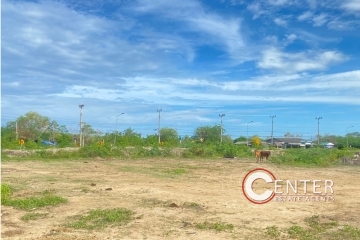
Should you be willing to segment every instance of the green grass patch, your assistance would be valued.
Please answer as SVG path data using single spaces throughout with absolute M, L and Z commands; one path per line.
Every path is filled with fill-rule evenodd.
M 322 222 L 321 223 L 320 218 L 318 215 L 314 215 L 314 216 L 307 218 L 305 218 L 305 223 L 311 228 L 311 232 L 317 234 L 315 233 L 320 233 L 325 231 L 328 229 L 334 228 L 334 227 L 338 226 L 338 224 L 336 221 L 332 220 L 331 220 L 327 222 Z
M 12 198 L 12 194 L 14 191 L 12 187 L 6 184 L 1 184 L 1 204 L 7 206 L 12 206 L 12 207 L 28 211 L 33 209 L 38 208 L 49 206 L 56 206 L 62 203 L 66 203 L 67 201 L 66 199 L 59 196 L 57 196 L 53 195 L 53 191 L 46 190 L 38 197 L 33 196 L 31 197 L 15 199 Z
M 202 230 L 213 230 L 220 231 L 233 230 L 235 225 L 226 223 L 220 222 L 210 223 L 206 221 L 202 223 L 195 223 L 195 227 Z
M 287 232 L 288 233 L 290 238 L 294 239 L 303 240 L 314 240 L 321 239 L 315 235 L 316 234 L 312 232 L 307 229 L 302 228 L 301 226 L 295 225 L 291 227 L 290 227 Z
M 29 211 L 30 210 L 43 207 L 50 206 L 56 206 L 62 203 L 66 203 L 67 201 L 66 199 L 59 196 L 55 196 L 50 194 L 47 194 L 41 197 L 30 197 L 22 199 L 11 199 L 6 205 L 14 207 L 20 209 Z
M 21 220 L 26 221 L 33 220 L 42 219 L 46 217 L 47 217 L 48 213 L 26 213 L 22 218 L 21 216 Z
M 119 225 L 126 224 L 131 221 L 133 217 L 132 217 L 134 213 L 130 210 L 122 208 L 117 208 L 113 209 L 107 209 L 103 210 L 101 209 L 91 210 L 87 215 L 83 216 L 78 216 L 70 223 L 66 224 L 67 227 L 78 229 L 90 229 L 88 230 L 102 228 L 112 225 L 117 224 Z
M 4 205 L 9 204 L 7 203 L 11 200 L 11 196 L 14 190 L 12 187 L 7 184 L 1 184 L 1 204 Z
M 278 228 L 277 226 L 269 226 L 271 227 L 266 227 L 266 233 L 265 231 L 266 236 L 271 237 L 273 239 L 278 239 L 279 236 L 280 238 L 281 232 Z
M 343 227 L 339 229 L 335 232 L 325 235 L 326 239 L 333 240 L 344 240 L 342 239 L 351 240 L 359 240 L 360 238 L 360 229 L 348 225 L 344 225 Z
M 266 228 L 264 234 L 264 239 L 280 239 L 282 233 L 286 235 L 289 239 L 306 240 L 341 240 L 345 239 L 354 240 L 360 240 L 360 229 L 347 225 L 339 226 L 338 222 L 332 219 L 328 218 L 321 218 L 317 215 L 313 215 L 315 216 L 308 217 L 304 219 L 306 226 L 304 227 L 298 225 L 294 225 L 288 228 L 284 229 L 280 229 L 276 226 L 271 226 Z

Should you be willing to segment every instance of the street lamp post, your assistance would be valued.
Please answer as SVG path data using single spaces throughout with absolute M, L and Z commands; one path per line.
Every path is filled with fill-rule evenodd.
M 347 145 L 347 150 L 349 148 L 348 143 L 348 129 L 353 127 L 355 126 L 351 126 L 347 128 L 346 131 Z
M 220 141 L 222 144 L 222 134 L 223 136 L 222 129 L 222 118 L 226 115 L 224 114 L 219 114 L 219 116 L 221 119 L 221 127 L 220 131 L 221 129 L 220 134 Z
M 276 118 L 276 115 L 272 115 L 272 116 L 269 117 L 272 118 L 272 123 L 271 138 L 271 146 L 273 146 L 273 130 L 274 120 L 273 120 L 275 116 Z
M 254 122 L 252 121 L 251 121 L 247 123 L 247 147 L 249 145 L 248 138 L 248 124 Z
M 162 110 L 163 109 L 157 109 L 158 115 L 158 141 L 160 145 L 161 140 L 160 135 L 160 117 L 161 119 L 160 114 Z
M 116 143 L 117 131 L 117 121 L 118 117 L 124 114 L 125 113 L 122 113 L 116 116 L 116 127 L 114 141 L 114 147 Z
M 319 127 L 319 122 L 321 118 L 322 120 L 322 117 L 317 117 L 314 119 L 317 119 L 318 123 L 318 146 L 320 144 L 320 140 Z
M 84 106 L 84 104 L 80 104 L 79 106 L 80 110 L 80 125 L 79 140 L 79 146 L 81 147 L 83 145 L 82 136 L 82 109 Z

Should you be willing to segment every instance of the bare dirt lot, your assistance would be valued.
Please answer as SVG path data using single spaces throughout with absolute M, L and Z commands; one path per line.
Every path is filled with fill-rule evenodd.
M 265 239 L 273 239 L 271 233 L 267 232 L 266 227 L 275 226 L 279 229 L 286 229 L 295 225 L 306 227 L 304 219 L 317 215 L 323 220 L 332 219 L 338 223 L 338 228 L 345 225 L 360 228 L 360 184 L 359 166 L 341 166 L 329 168 L 301 168 L 278 166 L 268 163 L 255 163 L 254 159 L 224 159 L 210 160 L 166 159 L 159 159 L 118 160 L 113 159 L 34 161 L 3 161 L 1 165 L 2 182 L 16 188 L 13 198 L 23 198 L 47 190 L 67 199 L 67 202 L 56 206 L 33 209 L 29 212 L 44 214 L 43 218 L 25 221 L 20 219 L 29 211 L 20 210 L 7 206 L 2 206 L 1 232 L 3 239 Z M 258 167 L 263 167 L 275 174 L 278 179 L 290 179 L 294 180 L 307 179 L 331 179 L 334 183 L 335 201 L 325 202 L 271 202 L 264 204 L 253 204 L 244 197 L 241 187 L 242 181 L 247 172 Z M 77 229 L 66 226 L 73 216 L 87 214 L 90 209 L 105 209 L 118 207 L 133 210 L 134 216 L 130 223 L 91 230 Z M 227 224 L 233 228 L 222 231 L 214 229 L 201 229 L 198 224 L 203 222 Z M 285 230 L 281 233 L 280 238 L 290 239 Z

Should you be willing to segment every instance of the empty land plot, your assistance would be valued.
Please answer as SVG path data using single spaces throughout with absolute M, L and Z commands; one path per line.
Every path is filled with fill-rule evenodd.
M 339 236 L 350 236 L 349 239 L 360 239 L 360 219 L 358 215 L 360 208 L 359 167 L 345 166 L 326 168 L 303 168 L 278 166 L 268 163 L 259 164 L 240 159 L 233 160 L 225 159 L 175 159 L 164 158 L 158 159 L 119 160 L 113 159 L 50 161 L 18 161 L 14 160 L 2 162 L 2 183 L 12 186 L 12 199 L 26 199 L 48 191 L 65 199 L 64 203 L 54 206 L 36 207 L 27 210 L 2 205 L 2 227 L 1 231 L 3 239 L 277 239 L 298 239 L 306 233 L 319 239 L 343 239 Z M 242 195 L 241 182 L 246 173 L 257 167 L 263 167 L 273 172 L 277 178 L 297 180 L 304 179 L 329 179 L 334 180 L 335 202 L 271 202 L 260 205 L 251 203 Z M 257 190 L 260 194 L 267 187 L 257 183 L 261 187 Z

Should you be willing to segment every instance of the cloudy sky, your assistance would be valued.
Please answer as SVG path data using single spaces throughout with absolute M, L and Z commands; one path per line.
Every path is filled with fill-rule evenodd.
M 67 126 L 70 131 L 77 133 L 79 126 L 79 104 L 84 104 L 83 121 L 104 132 L 115 131 L 117 114 L 125 113 L 117 118 L 119 131 L 130 127 L 144 136 L 155 133 L 158 122 L 157 109 L 161 109 L 161 126 L 175 128 L 181 136 L 192 135 L 197 126 L 220 124 L 219 114 L 224 114 L 223 125 L 227 133 L 234 137 L 258 134 L 263 138 L 271 136 L 272 116 L 274 121 L 274 136 L 283 136 L 286 132 L 300 134 L 309 139 L 316 136 L 318 122 L 315 118 L 320 116 L 320 133 L 342 135 L 348 132 L 360 131 L 360 0 L 257 0 L 253 1 L 237 0 L 202 1 L 190 0 L 172 1 L 166 0 L 121 0 L 78 0 L 40 1 L 2 0 L 1 56 L 2 72 L 1 117 L 3 125 L 32 110 Z

